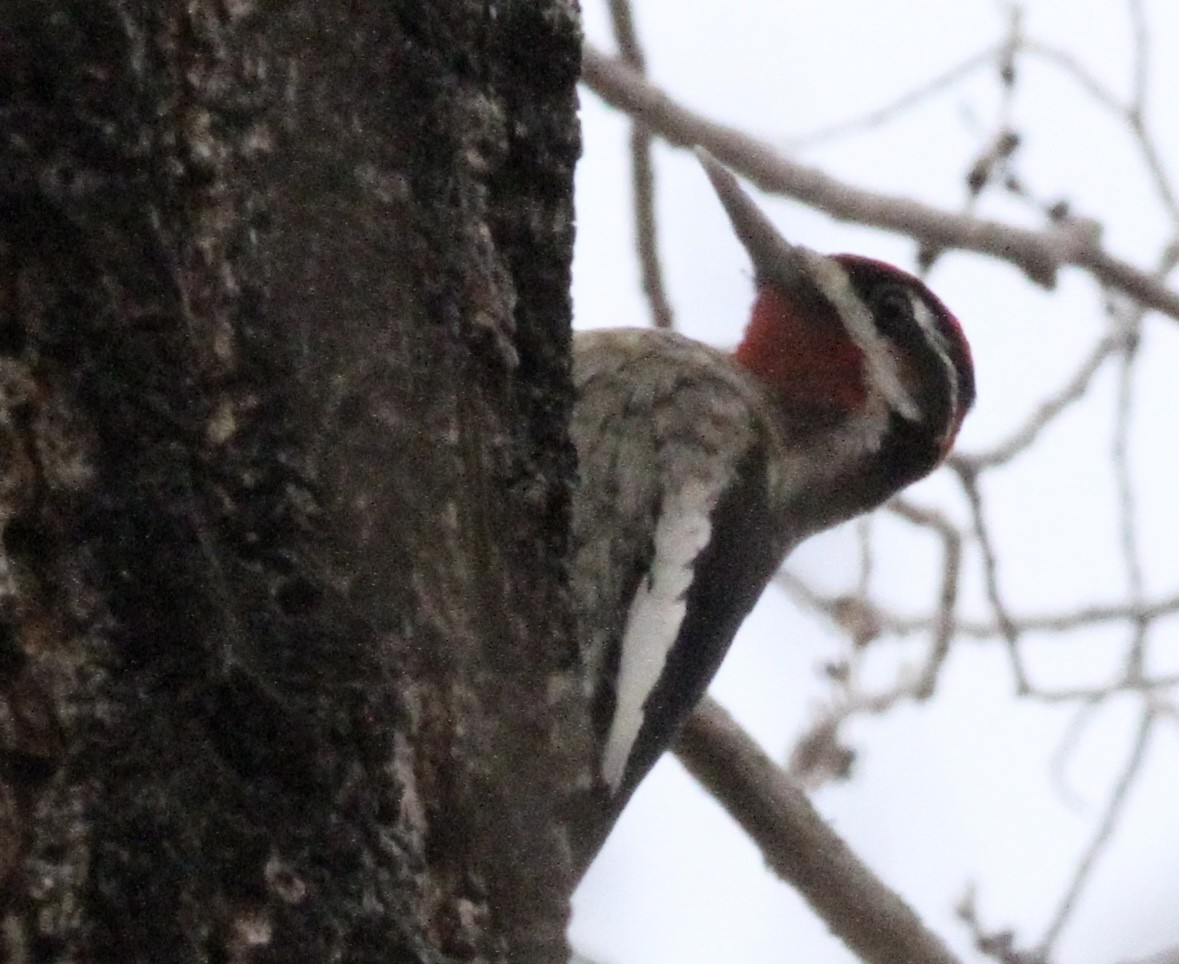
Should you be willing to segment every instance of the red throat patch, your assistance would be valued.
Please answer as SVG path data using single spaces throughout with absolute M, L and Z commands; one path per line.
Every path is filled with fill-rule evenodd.
M 773 285 L 761 285 L 745 335 L 735 353 L 736 360 L 771 386 L 786 405 L 792 408 L 816 409 L 833 412 L 850 412 L 862 406 L 866 399 L 862 353 L 850 338 L 838 317 L 815 317 Z

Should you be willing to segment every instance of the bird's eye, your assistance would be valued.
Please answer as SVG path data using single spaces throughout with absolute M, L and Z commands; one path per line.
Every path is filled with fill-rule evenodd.
M 873 295 L 871 301 L 872 314 L 878 328 L 884 335 L 896 338 L 911 328 L 914 322 L 912 302 L 908 291 L 896 285 L 889 284 L 880 287 Z

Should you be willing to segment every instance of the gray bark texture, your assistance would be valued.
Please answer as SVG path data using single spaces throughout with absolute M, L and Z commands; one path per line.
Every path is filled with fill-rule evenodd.
M 0 0 L 0 960 L 7 962 L 346 962 L 562 960 L 571 874 L 565 810 L 588 771 L 588 734 L 563 572 L 572 455 L 567 438 L 570 269 L 579 31 L 574 0 L 53 0 Z

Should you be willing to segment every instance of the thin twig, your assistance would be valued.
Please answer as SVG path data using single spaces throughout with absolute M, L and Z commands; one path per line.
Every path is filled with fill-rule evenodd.
M 1030 697 L 1042 703 L 1069 703 L 1084 702 L 1095 703 L 1100 702 L 1115 694 L 1130 692 L 1146 696 L 1160 690 L 1166 690 L 1179 687 L 1179 673 L 1149 677 L 1121 677 L 1097 686 L 1064 688 L 1037 688 L 1028 693 Z
M 1038 634 L 1046 640 L 1054 636 L 1064 636 L 1078 629 L 1106 624 L 1140 620 L 1150 623 L 1179 614 L 1179 591 L 1170 595 L 1136 605 L 1124 602 L 1091 605 L 1060 613 L 1009 614 L 1011 619 L 1026 634 Z M 936 626 L 936 617 L 907 615 L 895 612 L 868 599 L 860 601 L 866 613 L 879 626 L 879 633 L 902 638 L 931 631 Z M 777 583 L 797 601 L 812 611 L 823 613 L 838 622 L 836 614 L 846 607 L 848 596 L 842 593 L 830 595 L 818 592 L 784 569 L 776 578 Z M 954 627 L 955 634 L 964 638 L 983 641 L 995 640 L 1003 635 L 1003 629 L 997 622 L 956 619 Z
M 1094 719 L 1097 710 L 1104 701 L 1107 694 L 1103 691 L 1091 698 L 1081 700 L 1051 757 L 1049 764 L 1049 772 L 1059 795 L 1066 805 L 1075 811 L 1079 811 L 1084 801 L 1069 783 L 1065 770 L 1068 762 L 1081 744 L 1081 739 Z
M 948 655 L 957 624 L 955 614 L 961 577 L 962 539 L 959 530 L 942 515 L 933 510 L 917 506 L 901 496 L 888 502 L 887 509 L 916 525 L 932 530 L 941 540 L 943 549 L 942 578 L 937 609 L 932 620 L 932 636 L 930 649 L 921 678 L 916 688 L 915 697 L 918 701 L 928 699 L 934 692 L 940 671 Z
M 1085 396 L 1092 381 L 1106 360 L 1125 345 L 1125 334 L 1120 332 L 1105 336 L 1096 344 L 1066 384 L 1039 404 L 1023 424 L 1004 441 L 983 452 L 977 453 L 953 453 L 947 463 L 958 471 L 968 470 L 976 474 L 983 469 L 1004 465 L 1031 448 L 1044 430 L 1071 405 Z
M 811 148 L 847 135 L 858 134 L 894 120 L 906 111 L 968 76 L 979 68 L 991 63 L 1004 48 L 1006 44 L 993 46 L 967 58 L 940 74 L 904 93 L 889 103 L 857 117 L 838 122 L 786 139 L 785 148 L 793 151 Z
M 1146 126 L 1145 115 L 1146 81 L 1148 77 L 1148 33 L 1140 4 L 1131 0 L 1130 9 L 1134 35 L 1135 59 L 1131 96 L 1128 104 L 1123 102 L 1068 52 L 1039 41 L 1027 40 L 1022 46 L 1023 51 L 1059 69 L 1076 83 L 1099 105 L 1128 126 L 1149 173 L 1154 187 L 1172 220 L 1179 221 L 1179 204 L 1156 145 Z
M 1125 766 L 1114 787 L 1102 818 L 1079 863 L 1063 898 L 1039 945 L 1039 952 L 1046 957 L 1070 918 L 1075 905 L 1090 877 L 1097 860 L 1105 850 L 1116 828 L 1134 782 L 1145 760 L 1155 721 L 1155 713 L 1148 707 L 1144 707 L 1135 739 Z
M 998 567 L 996 553 L 984 518 L 981 494 L 976 473 L 963 467 L 957 467 L 957 473 L 971 510 L 974 532 L 982 553 L 984 566 L 984 580 L 987 597 L 1006 645 L 1018 696 L 1026 694 L 1030 688 L 1019 646 L 1020 629 L 1011 617 L 1001 598 L 998 586 Z
M 1144 584 L 1137 525 L 1137 507 L 1129 462 L 1129 437 L 1132 415 L 1135 362 L 1138 357 L 1136 337 L 1124 352 L 1120 369 L 1111 460 L 1114 475 L 1120 521 L 1119 531 L 1122 554 L 1127 576 L 1127 598 L 1130 605 L 1141 609 L 1144 596 Z M 1140 616 L 1132 621 L 1133 638 L 1128 648 L 1124 672 L 1128 678 L 1140 678 L 1143 671 L 1149 623 Z
M 1127 5 L 1133 39 L 1134 61 L 1130 100 L 1128 107 L 1129 113 L 1141 117 L 1145 113 L 1150 71 L 1150 55 L 1149 32 L 1141 0 L 1128 0 Z

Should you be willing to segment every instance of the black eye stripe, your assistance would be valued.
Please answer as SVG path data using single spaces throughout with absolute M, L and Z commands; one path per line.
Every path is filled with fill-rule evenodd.
M 898 280 L 896 273 L 882 265 L 867 261 L 857 262 L 850 260 L 843 264 L 853 288 L 872 315 L 877 327 L 882 333 L 906 348 L 915 342 L 927 340 L 914 315 L 913 298 L 914 293 L 911 287 Z
M 873 262 L 849 259 L 843 263 L 853 288 L 871 313 L 879 331 L 899 348 L 914 367 L 917 378 L 915 400 L 929 425 L 939 425 L 948 421 L 956 401 L 946 368 L 947 364 L 957 365 L 941 322 L 939 307 L 923 300 L 933 319 L 936 333 L 927 331 L 917 320 L 914 309 L 914 298 L 921 298 L 920 293 L 898 279 L 891 269 Z
M 873 286 L 867 294 L 866 300 L 878 328 L 885 335 L 896 340 L 903 340 L 912 336 L 912 332 L 917 326 L 911 296 L 908 290 L 894 283 L 884 282 Z

